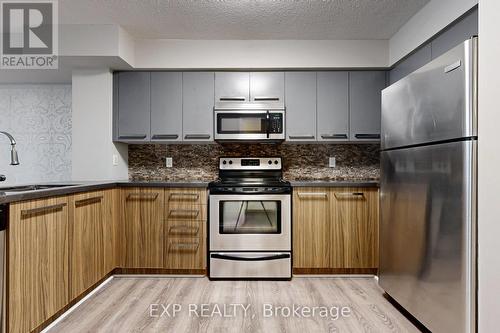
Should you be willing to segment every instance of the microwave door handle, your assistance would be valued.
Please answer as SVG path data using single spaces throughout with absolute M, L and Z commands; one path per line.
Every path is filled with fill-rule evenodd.
M 266 113 L 266 133 L 268 140 L 270 137 L 270 126 L 271 128 L 270 119 L 270 114 L 268 110 Z

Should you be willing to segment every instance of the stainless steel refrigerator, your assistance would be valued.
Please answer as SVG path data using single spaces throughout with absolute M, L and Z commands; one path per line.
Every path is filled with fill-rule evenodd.
M 389 295 L 434 333 L 445 332 L 476 332 L 476 251 L 477 133 L 477 39 L 473 37 L 382 91 L 382 124 L 381 183 L 380 269 L 379 284 Z

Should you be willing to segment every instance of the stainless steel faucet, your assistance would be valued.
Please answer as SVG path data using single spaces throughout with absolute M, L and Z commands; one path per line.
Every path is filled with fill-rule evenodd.
M 3 134 L 9 138 L 11 146 L 11 165 L 19 165 L 18 153 L 17 152 L 15 148 L 16 142 L 12 135 L 10 133 L 2 131 L 0 131 L 1 134 Z

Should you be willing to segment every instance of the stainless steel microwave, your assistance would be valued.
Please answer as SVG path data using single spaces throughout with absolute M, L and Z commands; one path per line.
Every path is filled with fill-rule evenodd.
M 214 110 L 214 118 L 215 140 L 222 141 L 281 141 L 285 139 L 285 108 L 283 103 L 274 102 L 272 103 L 246 103 L 220 102 L 215 105 Z

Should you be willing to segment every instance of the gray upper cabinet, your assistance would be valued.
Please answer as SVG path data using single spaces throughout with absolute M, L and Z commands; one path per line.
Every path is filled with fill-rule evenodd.
M 284 72 L 250 72 L 250 101 L 259 102 L 273 101 L 278 102 L 284 102 L 284 95 L 285 91 L 284 84 Z
M 445 53 L 449 50 L 473 36 L 478 35 L 478 11 L 477 8 L 449 27 L 435 38 L 431 43 L 432 49 L 432 59 L 434 59 Z
M 381 103 L 381 92 L 386 86 L 386 71 L 355 71 L 350 73 L 349 84 L 350 124 L 350 141 L 375 141 L 380 139 Z
M 156 142 L 161 142 L 182 141 L 182 72 L 151 72 L 151 141 Z
M 249 101 L 250 82 L 249 73 L 247 72 L 216 72 L 215 75 L 215 99 L 217 102 L 222 101 L 231 101 L 238 102 Z
M 183 133 L 183 140 L 186 141 L 196 142 L 213 141 L 214 124 L 213 119 L 214 93 L 214 72 L 183 72 L 183 119 L 182 123 Z
M 390 80 L 390 84 L 394 83 L 416 70 L 423 66 L 432 60 L 431 47 L 430 43 L 423 46 L 416 51 L 401 62 L 389 72 Z
M 117 141 L 132 142 L 130 143 L 138 142 L 149 141 L 150 137 L 150 72 L 120 72 L 118 75 L 118 89 L 114 92 L 118 94 L 117 100 L 118 106 L 115 115 L 118 119 L 117 131 L 118 135 L 114 137 Z
M 317 141 L 349 141 L 349 72 L 334 71 L 328 72 L 317 72 Z
M 286 111 L 286 141 L 316 141 L 316 72 L 285 72 L 285 89 Z

